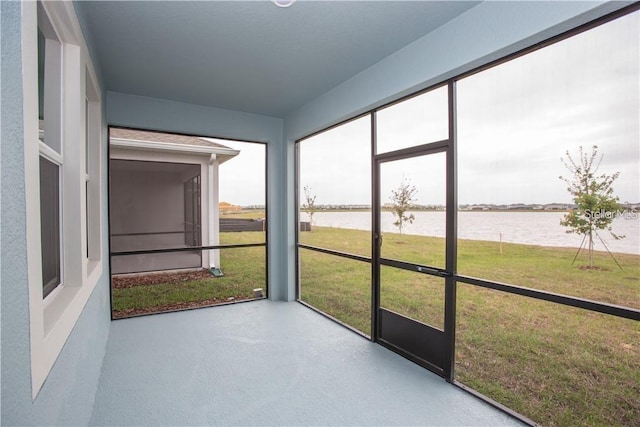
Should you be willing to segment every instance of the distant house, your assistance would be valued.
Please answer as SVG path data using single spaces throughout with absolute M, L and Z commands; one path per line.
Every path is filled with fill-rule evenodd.
M 243 209 L 239 206 L 230 204 L 231 203 L 225 202 L 224 201 L 219 203 L 219 211 L 221 214 L 236 213 L 242 212 L 240 211 Z
M 219 241 L 218 187 L 218 166 L 232 158 L 240 152 L 198 137 L 118 128 L 110 128 L 110 238 L 112 251 L 125 251 L 217 245 Z M 220 267 L 219 251 L 185 252 L 114 256 L 112 260 L 112 274 L 201 267 Z
M 544 209 L 547 210 L 561 210 L 563 211 L 569 209 L 571 206 L 567 204 L 555 203 L 550 203 L 552 204 L 548 204 L 544 205 Z

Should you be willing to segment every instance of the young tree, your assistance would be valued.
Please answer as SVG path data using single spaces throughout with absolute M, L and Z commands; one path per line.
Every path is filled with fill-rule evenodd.
M 611 175 L 604 174 L 596 175 L 604 155 L 598 156 L 598 147 L 594 145 L 590 155 L 584 152 L 582 146 L 579 147 L 579 159 L 575 161 L 567 149 L 565 158 L 561 160 L 572 176 L 568 178 L 560 176 L 568 185 L 567 189 L 573 197 L 573 201 L 577 208 L 571 211 L 564 216 L 560 223 L 568 228 L 567 233 L 574 233 L 585 236 L 576 256 L 580 251 L 586 239 L 588 239 L 589 267 L 593 267 L 594 263 L 593 259 L 594 237 L 599 237 L 606 249 L 606 246 L 598 234 L 598 230 L 607 230 L 615 240 L 626 237 L 614 233 L 611 226 L 613 220 L 621 208 L 618 202 L 619 198 L 613 195 L 612 183 L 619 177 L 619 171 Z
M 392 215 L 398 219 L 393 224 L 399 228 L 400 235 L 401 234 L 405 223 L 412 223 L 415 218 L 413 214 L 405 215 L 410 208 L 415 200 L 414 197 L 417 192 L 416 187 L 409 182 L 405 177 L 397 189 L 393 190 L 390 198 L 392 202 Z
M 313 223 L 313 216 L 316 210 L 315 205 L 316 195 L 311 195 L 311 186 L 304 186 L 303 191 L 304 191 L 305 201 L 302 206 L 302 210 L 308 214 L 311 226 Z

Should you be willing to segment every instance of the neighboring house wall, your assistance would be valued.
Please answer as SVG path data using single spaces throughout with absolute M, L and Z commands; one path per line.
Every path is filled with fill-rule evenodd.
M 37 136 L 37 100 L 32 91 L 38 79 L 33 67 L 36 63 L 36 2 L 4 2 L 0 3 L 2 68 L 1 75 L 1 181 L 1 274 L 0 278 L 1 304 L 1 425 L 88 425 L 91 416 L 110 325 L 109 286 L 107 267 L 103 268 L 94 289 L 74 323 L 71 331 L 36 398 L 32 397 L 32 368 L 31 363 L 33 348 L 30 342 L 29 265 L 32 260 L 28 260 L 28 229 L 35 225 L 27 220 L 27 198 L 25 147 L 34 141 L 25 141 L 25 121 L 36 124 L 30 133 Z M 107 254 L 106 199 L 106 166 L 99 176 L 102 207 L 101 252 Z M 102 116 L 102 144 L 99 148 L 103 159 L 107 159 L 105 116 Z M 88 58 L 83 47 L 81 53 L 83 60 Z M 103 115 L 107 109 L 102 105 Z
M 117 235 L 131 233 L 154 233 L 179 231 L 183 230 L 184 216 L 184 190 L 182 176 L 178 173 L 155 171 L 134 171 L 117 169 L 112 162 L 111 177 L 111 197 L 110 201 L 111 215 L 111 235 Z M 120 246 L 142 246 L 148 249 L 180 245 L 184 244 L 184 235 L 152 235 L 153 240 L 148 243 L 138 241 L 145 236 L 137 237 L 138 243 L 125 239 L 112 239 L 112 250 L 121 250 L 113 247 L 116 240 L 128 240 Z
M 111 235 L 129 233 L 133 231 L 141 232 L 174 231 L 184 229 L 184 209 L 183 182 L 194 176 L 189 173 L 182 175 L 159 172 L 133 172 L 130 178 L 117 173 L 111 173 Z M 215 245 L 219 243 L 219 234 L 216 221 L 209 221 L 210 213 L 209 204 L 206 199 L 209 192 L 209 174 L 211 169 L 216 180 L 218 163 L 209 164 L 210 158 L 201 155 L 132 150 L 112 146 L 110 156 L 112 161 L 126 160 L 151 162 L 157 165 L 165 163 L 188 165 L 194 173 L 200 173 L 202 202 L 201 207 L 201 239 L 204 245 Z M 131 266 L 145 266 L 145 260 L 152 260 L 152 266 L 138 271 L 149 271 L 160 269 L 219 266 L 219 251 L 203 251 L 201 261 L 199 254 L 197 265 L 193 253 L 180 255 L 172 254 L 126 257 L 135 264 Z M 134 248 L 130 246 L 120 246 L 129 240 L 117 237 L 112 242 L 112 251 L 143 249 L 154 249 L 147 247 Z M 172 247 L 184 247 L 184 235 L 174 235 L 161 238 L 167 245 L 176 244 Z M 113 273 L 127 272 L 128 268 L 119 257 L 113 257 Z M 151 206 L 146 213 L 143 209 L 148 202 Z M 215 179 L 213 183 L 214 193 L 218 186 Z M 212 227 L 211 239 L 209 239 L 210 227 Z M 150 241 L 137 239 L 139 245 L 143 241 Z M 166 185 L 167 191 L 161 190 Z
M 184 201 L 185 197 L 184 182 L 201 173 L 200 165 L 112 160 L 111 165 L 110 199 L 111 251 L 122 251 L 173 248 L 181 248 L 185 246 L 185 216 Z M 177 252 L 171 253 L 121 256 L 112 257 L 111 266 L 113 274 L 174 269 L 203 267 L 200 252 Z M 206 200 L 206 193 L 202 198 Z

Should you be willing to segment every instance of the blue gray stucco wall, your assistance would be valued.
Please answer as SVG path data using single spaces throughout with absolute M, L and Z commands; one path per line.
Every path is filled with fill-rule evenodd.
M 21 412 L 18 408 L 30 399 L 29 319 L 26 251 L 25 190 L 23 161 L 22 84 L 21 40 L 20 36 L 21 8 L 18 2 L 0 2 L 1 32 L 1 135 L 0 153 L 1 163 L 0 251 L 1 333 L 1 370 L 2 424 L 17 423 Z
M 2 71 L 1 88 L 1 204 L 0 278 L 1 306 L 1 425 L 86 425 L 91 415 L 110 325 L 108 276 L 106 265 L 104 272 L 36 399 L 32 401 L 29 309 L 27 275 L 26 217 L 24 171 L 24 152 L 21 32 L 22 2 L 0 2 Z M 106 212 L 103 216 L 103 253 L 107 253 Z M 106 206 L 106 170 L 103 176 L 103 206 Z M 106 158 L 106 144 L 102 150 Z

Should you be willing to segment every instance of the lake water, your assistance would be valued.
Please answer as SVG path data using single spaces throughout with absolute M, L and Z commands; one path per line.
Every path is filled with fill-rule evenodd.
M 458 238 L 465 239 L 506 242 L 546 246 L 569 247 L 579 248 L 583 236 L 566 233 L 566 228 L 560 225 L 564 212 L 473 212 L 461 211 L 458 215 Z M 617 217 L 612 223 L 613 231 L 627 237 L 616 241 L 606 230 L 599 233 L 611 252 L 640 254 L 640 215 L 631 213 L 625 217 Z M 365 230 L 371 230 L 371 212 L 315 212 L 313 219 L 314 225 Z M 441 237 L 445 237 L 445 212 L 413 212 L 415 219 L 413 224 L 406 224 L 403 232 L 409 234 Z M 391 212 L 381 212 L 382 232 L 399 232 L 393 224 L 395 220 Z M 606 250 L 601 242 L 596 238 L 596 250 Z M 301 212 L 301 221 L 308 221 L 307 215 Z

